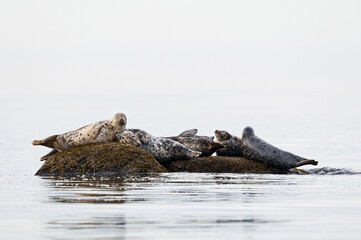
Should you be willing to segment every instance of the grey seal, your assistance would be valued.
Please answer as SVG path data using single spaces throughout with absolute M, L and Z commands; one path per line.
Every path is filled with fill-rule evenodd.
M 285 170 L 309 164 L 316 165 L 319 163 L 314 160 L 304 158 L 291 153 L 280 149 L 268 143 L 255 135 L 254 130 L 250 127 L 246 127 L 243 131 L 241 142 L 241 147 L 242 155 L 247 158 L 251 160 L 257 161 L 276 168 Z
M 242 151 L 241 143 L 242 145 L 242 143 L 240 138 L 231 134 L 226 131 L 222 130 L 215 130 L 215 136 L 214 141 L 217 143 L 223 144 L 224 148 L 219 149 L 216 151 L 216 155 L 221 156 L 243 156 Z
M 109 120 L 100 121 L 90 124 L 78 129 L 64 133 L 64 134 L 55 135 L 39 140 L 35 140 L 31 143 L 34 145 L 41 145 L 54 149 L 46 155 L 41 158 L 41 160 L 46 160 L 50 156 L 62 150 L 65 150 L 70 148 L 76 146 L 93 143 L 117 141 L 120 134 L 124 131 L 127 121 L 126 115 L 123 113 L 117 113 Z
M 187 147 L 182 144 L 170 139 L 161 137 L 156 137 L 149 134 L 145 131 L 140 129 L 126 129 L 135 134 L 138 138 L 141 144 L 140 148 L 148 152 L 154 156 L 160 163 L 165 163 L 176 160 L 182 160 L 194 158 L 198 157 L 201 153 L 201 152 L 193 150 Z

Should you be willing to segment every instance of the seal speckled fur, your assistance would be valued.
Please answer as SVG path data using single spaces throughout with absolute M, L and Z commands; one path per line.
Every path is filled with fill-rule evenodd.
M 111 120 L 99 121 L 81 128 L 58 135 L 54 135 L 41 140 L 35 140 L 31 143 L 34 145 L 42 145 L 59 151 L 68 149 L 72 147 L 86 144 L 102 142 L 109 142 L 118 140 L 118 136 L 124 131 L 127 121 L 126 115 L 122 113 L 116 113 Z M 51 155 L 56 153 L 58 151 L 52 151 L 40 159 L 45 160 Z
M 147 151 L 155 157 L 160 163 L 164 163 L 176 160 L 185 159 L 189 159 L 198 157 L 202 152 L 195 151 L 187 147 L 182 144 L 170 139 L 166 138 L 159 137 L 155 137 L 147 133 L 146 131 L 138 129 L 127 129 L 127 131 L 130 131 L 136 135 L 140 141 L 141 145 L 140 148 Z
M 141 143 L 139 139 L 133 132 L 127 130 L 122 133 L 118 137 L 119 142 L 123 144 L 129 144 L 133 146 L 140 147 L 141 145 Z

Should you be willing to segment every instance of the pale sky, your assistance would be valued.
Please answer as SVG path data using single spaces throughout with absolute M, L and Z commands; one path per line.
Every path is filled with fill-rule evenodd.
M 207 98 L 226 98 L 231 95 L 232 101 L 245 101 L 243 96 L 261 106 L 264 102 L 283 107 L 302 106 L 305 110 L 309 107 L 321 108 L 331 112 L 335 109 L 351 114 L 360 114 L 361 68 L 361 1 L 332 0 L 292 1 L 253 0 L 217 1 L 171 1 L 167 0 L 139 1 L 52 1 L 12 0 L 0 2 L 0 94 L 34 94 L 83 94 L 110 95 L 137 92 L 160 94 L 167 93 L 178 95 L 196 93 Z

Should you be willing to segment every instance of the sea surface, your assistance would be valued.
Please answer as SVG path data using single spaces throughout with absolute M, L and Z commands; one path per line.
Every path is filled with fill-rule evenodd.
M 361 239 L 361 116 L 326 114 L 311 115 L 258 112 L 256 106 L 247 110 L 243 104 L 226 106 L 192 96 L 193 101 L 163 96 L 144 95 L 138 96 L 93 97 L 89 96 L 40 97 L 28 96 L 2 96 L 0 107 L 1 114 L 0 127 L 0 239 L 296 239 Z M 35 147 L 30 144 L 32 140 L 75 129 L 98 120 L 110 118 L 117 112 L 127 113 L 129 128 L 141 128 L 156 136 L 174 135 L 190 128 L 198 128 L 201 135 L 212 135 L 215 129 L 223 129 L 240 136 L 245 126 L 252 126 L 258 136 L 278 147 L 319 161 L 319 166 L 302 166 L 311 174 L 303 175 L 181 173 L 172 173 L 123 179 L 63 178 L 33 176 L 43 163 L 38 160 L 50 150 L 43 147 Z

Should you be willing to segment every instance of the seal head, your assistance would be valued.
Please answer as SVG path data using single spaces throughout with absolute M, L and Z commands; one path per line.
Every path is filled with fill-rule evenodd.
M 242 156 L 241 145 L 241 139 L 233 135 L 226 131 L 222 130 L 215 130 L 215 142 L 221 144 L 225 147 L 224 148 L 218 149 L 215 153 L 219 156 Z
M 123 113 L 116 113 L 113 117 L 110 122 L 110 124 L 117 128 L 121 128 L 126 126 L 127 122 L 127 118 L 125 114 Z
M 140 147 L 141 143 L 139 139 L 135 134 L 130 131 L 124 131 L 118 138 L 119 142 L 123 144 L 128 144 L 136 147 Z

